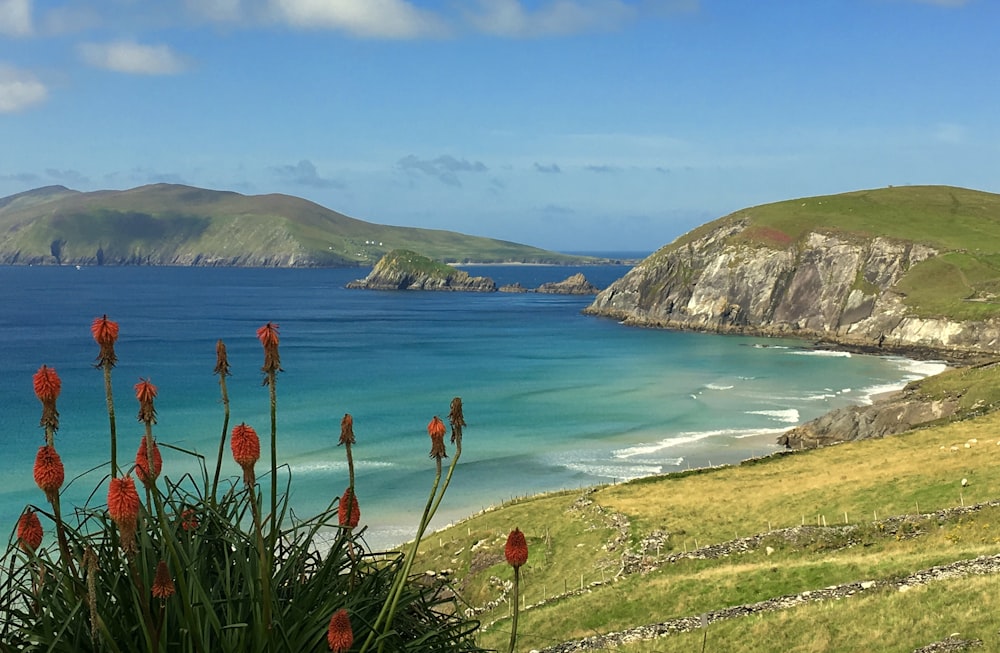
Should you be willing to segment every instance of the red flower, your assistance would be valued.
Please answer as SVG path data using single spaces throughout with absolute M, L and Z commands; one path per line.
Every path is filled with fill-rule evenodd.
M 53 368 L 44 365 L 33 375 L 33 386 L 35 394 L 41 402 L 43 407 L 40 425 L 55 430 L 59 428 L 58 412 L 56 408 L 56 401 L 61 389 L 61 381 Z
M 270 322 L 257 329 L 256 334 L 264 349 L 265 355 L 264 365 L 261 370 L 266 373 L 271 373 L 280 371 L 280 359 L 278 351 L 279 338 L 278 329 L 278 325 Z
M 54 447 L 46 445 L 39 448 L 34 465 L 34 479 L 39 488 L 44 491 L 48 499 L 51 503 L 57 498 L 59 490 L 64 481 L 65 474 L 61 459 Z
M 235 462 L 240 465 L 244 472 L 244 478 L 247 485 L 253 485 L 255 481 L 253 468 L 260 456 L 260 444 L 258 435 L 253 428 L 242 423 L 233 428 L 231 435 L 231 448 Z
M 34 392 L 40 401 L 45 402 L 50 401 L 54 402 L 57 398 L 61 389 L 61 381 L 54 369 L 43 365 L 33 377 Z
M 162 457 L 155 440 L 151 440 L 148 436 L 143 436 L 142 440 L 137 451 L 135 461 L 135 468 L 136 476 L 146 485 L 152 484 L 159 475 L 162 469 Z M 150 445 L 152 449 L 153 465 L 151 477 L 150 474 L 148 458 Z
M 447 456 L 443 439 L 446 432 L 446 428 L 444 424 L 438 416 L 434 416 L 427 426 L 427 430 L 432 442 L 432 447 L 430 453 L 430 457 L 440 459 Z
M 338 444 L 353 444 L 356 442 L 353 430 L 353 417 L 349 414 L 345 413 L 341 423 L 341 432 L 340 439 Z
M 122 548 L 127 552 L 135 552 L 135 534 L 140 506 L 140 500 L 133 481 L 131 477 L 126 476 L 111 479 L 110 481 L 107 501 L 109 514 L 118 526 L 121 537 Z
M 95 341 L 100 345 L 100 351 L 97 365 L 100 367 L 105 365 L 114 366 L 117 361 L 117 359 L 114 349 L 114 344 L 118 336 L 119 330 L 118 324 L 108 319 L 106 314 L 99 318 L 94 318 L 90 329 Z
M 199 522 L 195 510 L 189 508 L 181 512 L 182 528 L 186 531 L 196 530 L 199 526 Z
M 343 608 L 336 611 L 331 617 L 328 629 L 328 643 L 330 648 L 333 653 L 344 653 L 350 649 L 353 644 L 353 634 L 348 613 Z
M 21 515 L 18 521 L 17 528 L 17 535 L 22 549 L 26 551 L 35 551 L 40 545 L 43 538 L 43 530 L 40 522 L 34 511 L 29 508 Z
M 139 382 L 134 386 L 135 394 L 139 404 L 138 420 L 147 423 L 155 423 L 156 412 L 154 406 L 154 400 L 157 395 L 157 388 L 149 380 L 141 378 Z
M 151 590 L 153 596 L 164 601 L 175 593 L 175 587 L 165 561 L 160 560 L 157 566 Z
M 505 557 L 508 563 L 513 567 L 518 568 L 526 563 L 528 556 L 528 547 L 523 533 L 516 527 L 508 536 L 505 546 Z
M 358 525 L 360 518 L 360 510 L 358 501 L 352 487 L 348 487 L 341 498 L 338 507 L 338 519 L 339 525 L 343 527 L 354 528 Z

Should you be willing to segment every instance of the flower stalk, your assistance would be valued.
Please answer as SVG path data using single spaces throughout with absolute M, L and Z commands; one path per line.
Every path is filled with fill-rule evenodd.
M 95 318 L 91 325 L 91 332 L 95 342 L 99 345 L 100 349 L 95 366 L 101 368 L 103 372 L 107 410 L 109 418 L 111 467 L 111 474 L 112 478 L 116 477 L 118 472 L 117 459 L 117 447 L 116 422 L 111 379 L 111 371 L 117 362 L 114 346 L 119 334 L 119 326 L 116 322 L 109 320 L 106 314 L 99 318 Z

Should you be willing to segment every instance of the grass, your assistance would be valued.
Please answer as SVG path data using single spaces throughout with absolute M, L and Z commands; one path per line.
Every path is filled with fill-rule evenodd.
M 459 523 L 429 538 L 420 563 L 430 569 L 453 569 L 460 595 L 475 608 L 502 597 L 502 582 L 512 576 L 501 558 L 504 535 L 517 526 L 528 536 L 531 557 L 522 571 L 525 609 L 521 614 L 519 641 L 523 650 L 538 649 L 572 640 L 849 582 L 896 579 L 929 567 L 996 552 L 1000 545 L 1000 507 L 939 518 L 928 513 L 995 500 L 1000 482 L 1000 413 L 992 413 L 887 439 L 862 441 L 701 472 L 652 477 L 623 484 L 521 500 Z M 1000 640 L 988 614 L 1000 607 L 1000 599 L 991 598 L 996 579 L 970 578 L 936 583 L 907 592 L 877 590 L 846 599 L 714 623 L 708 627 L 708 650 L 747 651 L 853 651 L 862 642 L 878 641 L 880 650 L 910 651 L 958 632 L 1000 646 Z M 992 367 L 958 371 L 916 390 L 929 397 L 991 383 Z M 477 642 L 488 648 L 502 648 L 509 634 L 509 605 L 502 601 L 479 615 L 484 625 Z M 673 554 L 758 534 L 763 539 L 752 551 L 715 559 L 670 558 Z M 704 631 L 623 646 L 622 651 L 700 651 Z M 661 533 L 660 547 L 644 549 L 647 572 L 618 575 L 625 548 L 639 556 L 643 539 Z

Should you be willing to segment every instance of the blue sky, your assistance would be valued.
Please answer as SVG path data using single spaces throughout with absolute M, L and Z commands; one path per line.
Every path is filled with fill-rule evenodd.
M 80 190 L 123 189 L 160 181 L 254 194 L 288 193 L 371 222 L 453 230 L 564 250 L 654 250 L 694 226 L 744 207 L 784 199 L 890 185 L 949 184 L 1000 193 L 1000 1 L 986 0 L 0 0 L 0 197 L 54 183 Z

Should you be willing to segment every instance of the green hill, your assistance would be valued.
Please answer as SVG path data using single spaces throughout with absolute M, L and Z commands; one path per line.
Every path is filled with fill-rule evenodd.
M 407 248 L 444 262 L 494 262 L 573 263 L 594 259 L 566 255 L 510 242 L 447 231 L 380 225 L 352 218 L 300 198 L 277 194 L 251 196 L 170 184 L 155 184 L 123 191 L 76 192 L 60 186 L 51 186 L 0 199 L 0 264 L 107 264 L 281 266 L 368 266 L 392 249 Z
M 789 200 L 745 209 L 698 228 L 664 248 L 663 253 L 685 246 L 699 236 L 723 225 L 748 220 L 749 226 L 733 237 L 733 242 L 782 249 L 800 246 L 807 235 L 814 232 L 829 233 L 858 243 L 882 238 L 928 246 L 939 254 L 913 266 L 894 288 L 905 296 L 904 302 L 916 315 L 949 317 L 955 319 L 981 319 L 1000 315 L 1000 301 L 995 301 L 1000 290 L 1000 195 L 974 190 L 945 186 L 903 186 Z

